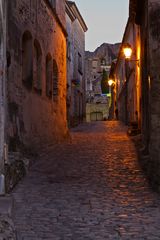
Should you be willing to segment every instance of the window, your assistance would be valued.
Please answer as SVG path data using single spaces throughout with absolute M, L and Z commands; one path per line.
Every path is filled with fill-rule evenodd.
M 42 53 L 40 45 L 38 41 L 36 39 L 34 42 L 34 62 L 33 66 L 34 72 L 34 88 L 38 94 L 41 94 L 42 92 L 42 76 L 41 78 L 42 74 Z
M 52 98 L 52 77 L 53 73 L 52 64 L 52 59 L 50 54 L 48 54 L 46 58 L 46 96 L 50 98 Z
M 53 96 L 58 96 L 58 69 L 57 64 L 55 60 L 53 60 Z
M 93 60 L 92 63 L 92 68 L 96 69 L 98 66 L 98 64 L 97 60 Z
M 22 79 L 23 83 L 27 89 L 31 90 L 32 89 L 33 81 L 33 59 L 32 42 L 32 38 L 31 34 L 27 31 L 23 34 L 22 41 Z
M 106 65 L 106 61 L 103 57 L 101 60 L 101 66 L 105 66 Z
M 49 1 L 54 9 L 55 7 L 56 9 L 56 0 L 49 0 Z
M 80 53 L 78 53 L 78 70 L 80 74 L 83 74 L 82 69 L 82 57 Z
M 70 41 L 67 41 L 67 57 L 70 62 L 71 60 L 71 45 Z

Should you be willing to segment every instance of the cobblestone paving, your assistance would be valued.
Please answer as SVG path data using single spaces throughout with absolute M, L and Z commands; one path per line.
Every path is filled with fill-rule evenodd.
M 39 160 L 34 166 L 28 175 L 13 192 L 13 196 L 15 201 L 14 210 L 14 220 L 17 231 L 18 240 L 90 240 L 119 239 L 130 240 L 134 239 L 139 240 L 144 239 L 153 240 L 160 239 L 160 197 L 150 189 L 138 165 L 135 149 L 132 142 L 126 135 L 125 127 L 116 122 L 104 122 L 85 124 L 77 128 L 72 131 L 72 142 L 51 148 L 46 152 L 42 153 Z

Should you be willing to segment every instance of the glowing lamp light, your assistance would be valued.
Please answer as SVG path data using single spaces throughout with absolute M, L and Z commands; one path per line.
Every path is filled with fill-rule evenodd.
M 108 80 L 108 85 L 111 86 L 113 86 L 111 85 L 115 82 L 111 79 Z
M 123 49 L 123 52 L 126 59 L 130 59 L 132 54 L 132 49 L 130 45 L 128 44 L 126 44 Z

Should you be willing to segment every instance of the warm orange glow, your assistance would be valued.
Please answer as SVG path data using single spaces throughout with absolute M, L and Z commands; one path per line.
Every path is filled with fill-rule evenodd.
M 115 82 L 111 79 L 109 79 L 108 82 L 109 86 L 113 86 L 111 85 Z
M 125 44 L 127 45 L 123 48 L 123 52 L 124 54 L 126 59 L 130 59 L 132 54 L 132 49 L 130 45 L 129 44 Z

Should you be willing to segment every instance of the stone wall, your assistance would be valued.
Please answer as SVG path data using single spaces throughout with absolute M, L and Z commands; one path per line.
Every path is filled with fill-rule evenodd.
M 160 75 L 160 52 L 159 48 L 160 44 L 160 2 L 157 0 L 147 0 L 143 1 L 137 1 L 136 23 L 140 25 L 141 34 L 141 59 L 140 63 L 141 81 L 141 92 L 142 96 L 141 100 L 142 120 L 142 132 L 143 142 L 142 155 L 147 155 L 146 167 L 147 173 L 151 181 L 154 185 L 160 189 L 160 125 Z
M 150 53 L 149 51 L 150 61 L 150 77 L 149 75 L 150 81 L 150 115 L 150 143 L 149 147 L 150 153 L 154 180 L 160 184 L 160 3 L 158 0 L 156 1 L 150 0 L 149 3 L 149 47 Z
M 85 32 L 87 31 L 87 27 L 82 25 L 80 19 L 82 20 L 82 18 L 77 10 L 77 8 L 74 2 L 67 2 L 66 5 L 66 14 L 67 30 L 68 36 L 67 40 L 68 46 L 67 59 L 68 67 L 67 71 L 68 75 L 67 83 L 68 89 L 67 100 L 68 114 L 67 112 L 68 120 L 68 126 L 73 127 L 77 125 L 81 122 L 82 122 L 84 117 L 85 117 L 85 85 L 84 68 L 85 46 Z
M 6 74 L 6 32 L 6 1 L 2 0 L 0 0 L 0 179 L 2 174 L 4 170 L 4 146 L 5 138 L 4 140 L 5 122 L 5 105 L 6 97 L 5 92 Z M 1 189 L 2 185 L 1 187 L 1 179 L 0 181 L 0 189 Z M 1 190 L 0 190 L 0 194 L 1 194 Z
M 98 103 L 100 104 L 92 103 L 87 103 L 86 106 L 86 122 L 96 121 L 101 120 L 107 120 L 109 116 L 109 98 L 107 103 Z
M 50 6 L 47 1 L 41 0 L 36 0 L 32 1 L 26 0 L 14 0 L 9 1 L 8 10 L 8 37 L 7 41 L 8 87 L 8 116 L 7 132 L 9 148 L 9 151 L 18 151 L 20 147 L 24 146 L 28 148 L 35 149 L 40 148 L 43 144 L 52 143 L 63 139 L 67 135 L 66 116 L 66 39 L 65 32 L 62 28 Z M 48 71 L 47 67 L 49 63 L 51 67 Z M 47 77 L 49 78 L 49 82 L 47 84 Z

